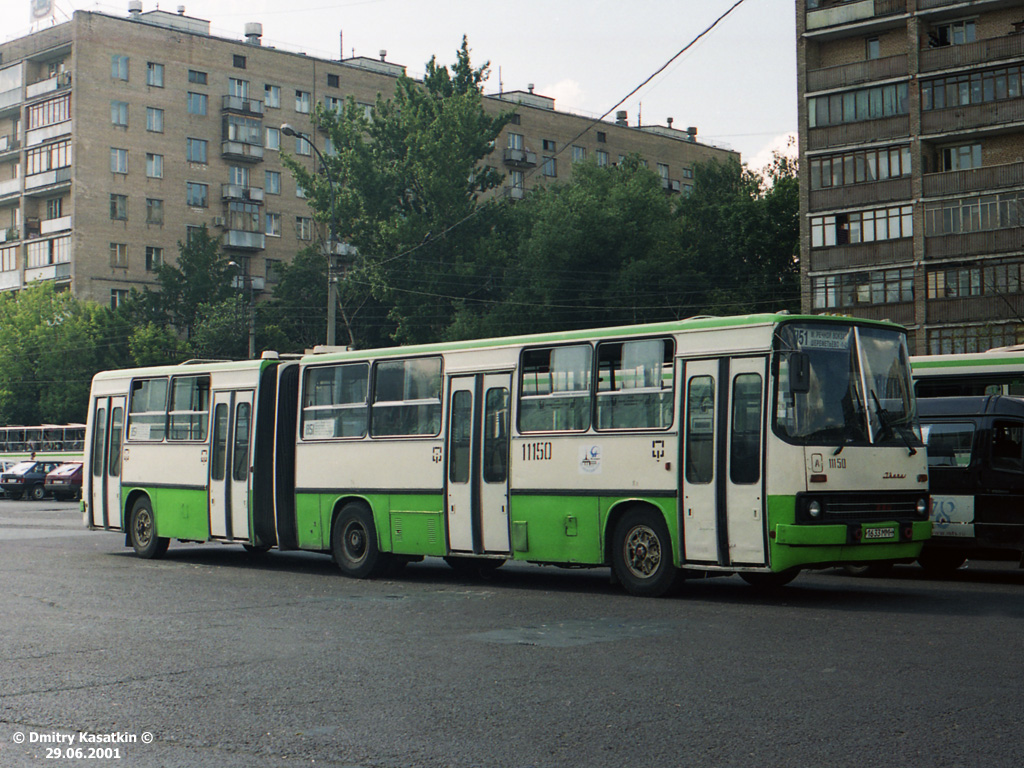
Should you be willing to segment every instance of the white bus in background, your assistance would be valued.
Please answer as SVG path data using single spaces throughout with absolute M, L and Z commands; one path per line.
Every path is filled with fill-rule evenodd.
M 925 453 L 917 430 L 905 333 L 899 326 L 860 320 L 778 314 L 723 318 L 373 350 L 335 351 L 285 361 L 270 352 L 260 361 L 187 365 L 101 373 L 94 379 L 89 416 L 86 515 L 90 528 L 126 531 L 126 540 L 144 558 L 162 555 L 170 539 L 240 543 L 251 549 L 299 549 L 331 553 L 343 572 L 356 578 L 381 574 L 426 556 L 444 557 L 454 568 L 491 568 L 510 560 L 569 566 L 610 566 L 627 591 L 641 595 L 663 595 L 679 577 L 735 574 L 762 586 L 788 583 L 802 568 L 915 559 L 929 533 Z

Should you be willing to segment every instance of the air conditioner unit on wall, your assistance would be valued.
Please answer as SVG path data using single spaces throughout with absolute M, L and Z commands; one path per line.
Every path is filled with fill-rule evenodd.
M 226 226 L 226 221 L 225 217 L 221 216 L 214 216 L 213 219 L 213 226 L 218 227 L 222 227 Z

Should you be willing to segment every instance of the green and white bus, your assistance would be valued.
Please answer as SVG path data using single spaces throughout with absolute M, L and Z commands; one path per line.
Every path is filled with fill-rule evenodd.
M 199 364 L 100 373 L 93 381 L 87 436 L 86 522 L 93 529 L 125 531 L 127 543 L 143 558 L 162 555 L 170 539 L 330 553 L 346 575 L 372 577 L 422 557 L 443 557 L 454 567 L 489 568 L 511 560 L 566 566 L 609 566 L 629 593 L 664 594 L 679 577 L 738 574 L 753 584 L 784 584 L 805 568 L 915 559 L 929 532 L 926 456 L 917 425 L 904 330 L 891 324 L 843 318 L 778 314 L 690 320 L 649 325 L 372 350 L 331 351 L 285 360 L 270 352 L 258 361 Z

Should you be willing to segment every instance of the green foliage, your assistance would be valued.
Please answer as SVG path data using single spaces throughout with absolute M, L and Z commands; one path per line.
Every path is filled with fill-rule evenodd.
M 27 288 L 16 294 L 0 294 L 0 424 L 28 424 L 84 422 L 91 378 L 99 370 L 131 364 L 127 341 L 129 330 L 124 318 L 97 304 L 76 301 L 69 293 L 55 291 L 52 284 L 42 283 Z

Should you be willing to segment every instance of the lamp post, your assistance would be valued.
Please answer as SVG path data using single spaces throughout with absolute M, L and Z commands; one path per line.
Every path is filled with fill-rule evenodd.
M 241 265 L 234 261 L 229 261 L 228 266 L 238 270 L 241 281 L 241 285 L 242 289 L 248 288 L 249 299 L 248 316 L 248 359 L 255 359 L 255 316 L 254 293 L 252 278 L 248 271 Z
M 329 214 L 328 274 L 327 321 L 326 346 L 335 346 L 336 307 L 337 303 L 337 278 L 333 248 L 335 240 L 335 184 L 332 172 L 322 153 L 308 138 L 297 131 L 290 124 L 284 123 L 279 127 L 282 134 L 299 138 L 306 142 L 316 155 L 327 177 L 329 188 L 330 209 Z

